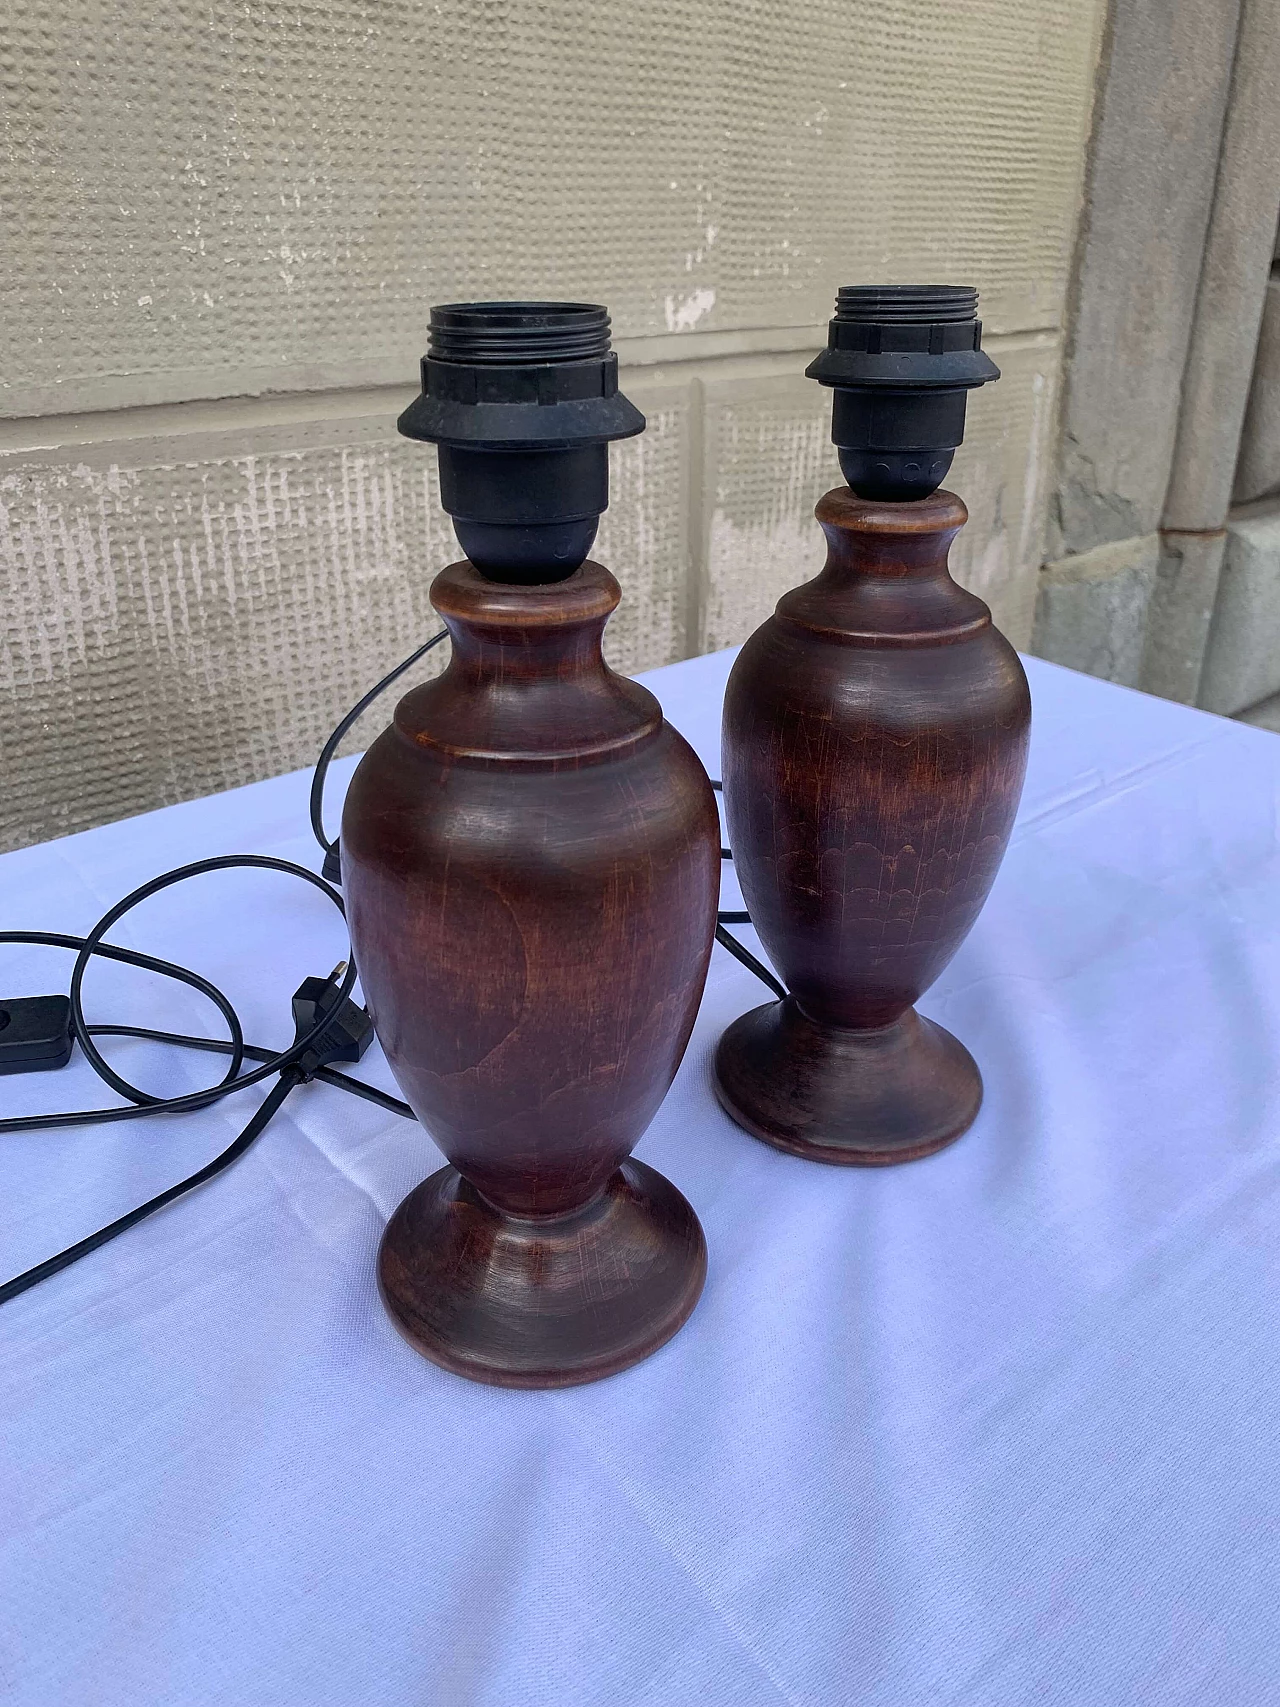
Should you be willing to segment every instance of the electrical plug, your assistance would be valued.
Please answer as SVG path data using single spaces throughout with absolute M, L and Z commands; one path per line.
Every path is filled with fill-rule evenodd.
M 363 1057 L 374 1037 L 373 1024 L 366 1010 L 348 997 L 337 1001 L 338 985 L 346 970 L 346 962 L 341 962 L 327 978 L 309 977 L 300 984 L 292 1000 L 296 1042 L 301 1039 L 325 1013 L 331 1012 L 330 1022 L 311 1043 L 295 1065 L 303 1082 L 310 1081 L 320 1068 L 339 1062 L 356 1062 Z

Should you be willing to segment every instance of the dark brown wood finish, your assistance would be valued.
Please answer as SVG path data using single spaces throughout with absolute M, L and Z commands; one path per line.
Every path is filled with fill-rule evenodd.
M 981 1077 L 968 1051 L 945 1030 L 916 1014 L 912 1005 L 944 969 L 983 906 L 1007 844 L 1022 786 L 1030 721 L 1029 691 L 1018 655 L 992 623 L 987 605 L 950 579 L 946 552 L 968 514 L 960 499 L 945 490 L 906 504 L 864 501 L 845 487 L 828 493 L 816 508 L 830 551 L 821 574 L 782 597 L 773 616 L 747 641 L 731 672 L 723 713 L 724 796 L 736 868 L 752 919 L 790 994 L 744 1015 L 725 1032 L 716 1054 L 716 1092 L 729 1114 L 755 1136 L 800 1156 L 837 1163 L 875 1166 L 922 1157 L 950 1143 L 971 1125 L 982 1099 Z
M 708 964 L 719 887 L 718 818 L 706 772 L 647 690 L 606 668 L 600 638 L 620 593 L 610 572 L 589 560 L 568 579 L 546 587 L 500 584 L 459 562 L 437 576 L 431 595 L 453 638 L 453 659 L 443 676 L 409 693 L 356 770 L 341 827 L 344 880 L 355 957 L 377 1031 L 404 1095 L 452 1164 L 415 1189 L 390 1219 L 379 1258 L 379 1281 L 392 1318 L 417 1349 L 454 1372 L 502 1386 L 557 1387 L 608 1376 L 647 1356 L 676 1332 L 696 1304 L 705 1276 L 705 1241 L 692 1208 L 660 1174 L 627 1158 L 664 1097 L 688 1043 Z

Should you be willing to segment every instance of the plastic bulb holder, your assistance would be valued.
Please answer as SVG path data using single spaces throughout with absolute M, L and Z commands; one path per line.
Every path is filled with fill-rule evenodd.
M 859 496 L 872 501 L 907 502 L 925 497 L 940 485 L 964 436 L 967 391 L 1000 377 L 998 368 L 982 349 L 975 288 L 947 285 L 840 286 L 835 316 L 829 323 L 828 346 L 806 370 L 808 376 L 833 389 L 832 437 L 847 484 Z
M 400 433 L 438 445 L 442 503 L 466 556 L 486 577 L 507 583 L 542 584 L 568 578 L 586 559 L 608 500 L 608 443 L 644 431 L 645 417 L 617 390 L 617 357 L 610 349 L 610 318 L 602 305 L 549 302 L 485 302 L 432 307 L 427 354 L 422 359 L 422 394 L 398 419 Z

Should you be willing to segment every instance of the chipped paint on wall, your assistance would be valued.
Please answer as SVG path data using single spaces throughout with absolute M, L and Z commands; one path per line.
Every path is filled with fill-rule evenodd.
M 668 293 L 664 299 L 666 328 L 670 332 L 680 332 L 692 330 L 714 308 L 716 301 L 716 291 L 709 287 L 702 287 L 680 298 Z

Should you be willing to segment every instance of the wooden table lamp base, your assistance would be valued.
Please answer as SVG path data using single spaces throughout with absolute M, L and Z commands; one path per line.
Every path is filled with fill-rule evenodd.
M 878 1029 L 856 1030 L 818 1024 L 789 998 L 750 1010 L 731 1025 L 720 1040 L 715 1061 L 715 1090 L 725 1111 L 748 1132 L 775 1147 L 808 1159 L 843 1165 L 880 1166 L 923 1158 L 947 1146 L 971 1127 L 984 1095 L 979 1071 L 968 1050 L 948 1032 L 910 1009 L 893 1024 Z
M 452 1372 L 494 1386 L 542 1388 L 572 1386 L 618 1373 L 650 1355 L 677 1332 L 698 1302 L 706 1274 L 706 1242 L 691 1206 L 671 1183 L 646 1165 L 628 1158 L 591 1204 L 561 1216 L 521 1219 L 499 1213 L 450 1166 L 429 1177 L 402 1202 L 387 1226 L 378 1261 L 380 1291 L 397 1327 L 417 1350 Z

